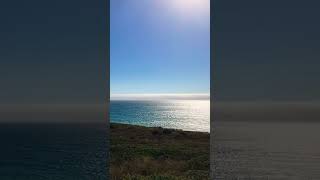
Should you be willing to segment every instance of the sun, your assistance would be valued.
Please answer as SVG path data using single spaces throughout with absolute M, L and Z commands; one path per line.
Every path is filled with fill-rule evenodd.
M 209 8 L 210 4 L 210 0 L 171 0 L 172 6 L 182 10 L 185 10 L 185 12 L 189 12 L 191 11 L 196 12 L 201 10 L 205 10 Z
M 164 2 L 166 7 L 169 11 L 177 16 L 182 17 L 185 19 L 189 19 L 189 20 L 202 18 L 210 15 L 210 0 L 162 0 L 162 2 Z

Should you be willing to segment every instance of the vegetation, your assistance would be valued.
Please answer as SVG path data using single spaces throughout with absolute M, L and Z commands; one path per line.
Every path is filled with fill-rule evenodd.
M 112 180 L 205 180 L 209 179 L 209 133 L 197 132 L 190 132 L 178 130 L 160 128 L 150 128 L 146 127 L 120 124 L 110 124 L 111 134 L 111 165 L 110 170 Z

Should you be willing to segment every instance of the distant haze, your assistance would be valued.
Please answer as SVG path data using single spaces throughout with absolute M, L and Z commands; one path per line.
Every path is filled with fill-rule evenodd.
M 255 101 L 249 101 L 247 102 L 215 102 L 213 108 L 214 112 L 213 116 L 215 122 L 236 121 L 240 121 L 269 122 L 320 122 L 320 102 L 313 102 L 305 101 L 307 102 L 299 101 L 295 101 L 287 102 L 289 101 L 279 102 Z
M 0 123 L 33 123 L 37 122 L 46 123 L 103 123 L 106 121 L 105 113 L 107 108 L 105 104 L 14 104 L 10 105 L 0 105 Z
M 164 94 L 111 94 L 110 99 L 113 100 L 208 100 L 210 99 L 210 95 L 205 93 L 190 94 L 184 93 L 166 93 L 168 94 L 162 93 Z

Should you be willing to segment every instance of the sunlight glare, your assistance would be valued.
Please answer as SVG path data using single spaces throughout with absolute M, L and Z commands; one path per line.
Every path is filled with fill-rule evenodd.
M 164 1 L 167 3 L 167 8 L 176 13 L 180 16 L 186 17 L 188 19 L 194 19 L 202 18 L 209 15 L 210 13 L 210 0 L 168 0 Z

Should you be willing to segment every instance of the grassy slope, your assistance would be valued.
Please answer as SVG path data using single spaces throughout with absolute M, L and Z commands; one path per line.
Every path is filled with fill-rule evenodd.
M 193 132 L 189 132 L 177 130 L 158 128 L 150 128 L 138 126 L 118 124 L 111 124 L 111 169 L 110 167 L 111 175 L 113 180 L 165 180 L 196 180 L 209 179 L 209 133 Z

